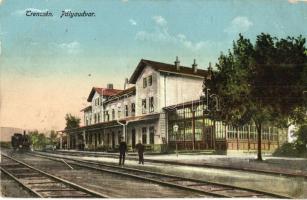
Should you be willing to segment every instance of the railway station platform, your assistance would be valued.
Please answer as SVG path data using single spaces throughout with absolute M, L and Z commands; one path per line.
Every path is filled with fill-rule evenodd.
M 256 155 L 214 155 L 206 154 L 209 152 L 198 152 L 194 153 L 179 153 L 178 156 L 175 154 L 144 154 L 145 163 L 154 163 L 169 164 L 194 167 L 202 167 L 215 168 L 237 170 L 246 170 L 252 172 L 265 172 L 279 174 L 287 174 L 291 175 L 300 176 L 307 178 L 307 158 L 295 158 L 281 157 L 263 156 L 264 161 L 260 162 L 256 160 Z M 57 152 L 67 154 L 93 157 L 105 157 L 117 159 L 119 154 L 117 153 L 95 152 L 89 151 L 67 150 L 57 150 Z M 136 153 L 128 153 L 125 160 L 137 161 L 138 157 Z

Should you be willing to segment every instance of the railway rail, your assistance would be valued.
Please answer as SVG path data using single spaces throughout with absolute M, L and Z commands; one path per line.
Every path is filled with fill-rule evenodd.
M 161 173 L 154 172 L 132 168 L 126 167 L 121 167 L 117 165 L 104 164 L 104 163 L 92 161 L 88 161 L 72 158 L 68 158 L 61 156 L 39 153 L 31 153 L 31 155 L 37 156 L 61 162 L 65 161 L 67 164 L 85 168 L 105 172 L 116 174 L 122 176 L 126 176 L 136 178 L 145 181 L 153 182 L 159 184 L 173 187 L 205 194 L 211 196 L 215 197 L 230 198 L 234 197 L 239 198 L 290 198 L 292 197 L 267 192 L 253 189 L 239 187 L 207 181 L 195 179 L 180 177 L 172 175 Z
M 27 164 L 7 155 L 1 153 L 1 166 L 0 164 L 1 171 L 13 179 L 18 183 L 24 188 L 37 197 L 46 198 L 106 198 L 109 197 L 99 193 L 88 189 L 76 184 L 71 182 L 47 173 Z
M 146 159 L 147 162 L 156 163 L 161 163 L 175 165 L 180 165 L 196 167 L 204 167 L 229 170 L 239 171 L 256 173 L 261 174 L 274 175 L 278 176 L 293 177 L 302 177 L 306 179 L 307 179 L 307 175 L 302 173 L 296 172 L 295 173 L 278 171 L 270 170 L 265 170 L 249 168 L 228 166 L 217 165 L 205 163 L 200 165 L 201 164 L 183 163 L 179 163 L 172 161 L 163 161 L 150 159 Z M 56 152 L 51 151 L 53 152 L 48 152 L 48 153 L 64 155 L 81 156 L 97 156 L 113 158 L 118 158 L 118 155 L 108 154 L 98 154 L 94 152 L 64 152 L 54 151 Z M 133 158 L 129 157 L 131 158 L 125 158 L 127 159 L 134 160 L 138 160 L 137 158 Z

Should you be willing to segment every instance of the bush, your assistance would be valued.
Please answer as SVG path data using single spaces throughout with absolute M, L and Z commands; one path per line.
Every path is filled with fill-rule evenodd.
M 299 154 L 298 150 L 296 149 L 296 145 L 293 143 L 284 143 L 282 146 L 275 150 L 276 151 L 272 154 L 275 156 L 282 156 L 297 157 Z

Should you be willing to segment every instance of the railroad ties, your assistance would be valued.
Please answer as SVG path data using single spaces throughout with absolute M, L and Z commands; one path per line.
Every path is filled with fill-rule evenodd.
M 192 191 L 204 194 L 215 197 L 226 198 L 290 198 L 290 197 L 258 190 L 233 186 L 224 184 L 217 183 L 210 181 L 204 181 L 200 180 L 176 176 L 168 174 L 154 172 L 146 170 L 142 170 L 134 168 L 124 167 L 119 167 L 118 165 L 114 165 L 93 161 L 87 161 L 78 159 L 70 158 L 65 158 L 61 156 L 52 155 L 48 155 L 41 153 L 34 153 L 30 155 L 33 155 L 57 161 L 62 162 L 63 159 L 71 165 L 73 165 L 94 170 L 116 174 L 120 176 L 126 176 L 138 179 L 149 182 L 153 182 L 159 184 L 174 187 L 180 189 Z
M 1 154 L 1 171 L 13 179 L 17 182 L 23 187 L 27 190 L 31 192 L 34 196 L 44 198 L 93 198 L 97 197 L 102 198 L 108 197 L 101 194 L 90 190 L 76 184 L 49 174 L 33 167 L 27 164 L 17 160 L 7 155 Z

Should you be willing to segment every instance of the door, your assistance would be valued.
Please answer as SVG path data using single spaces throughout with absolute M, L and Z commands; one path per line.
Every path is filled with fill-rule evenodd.
M 143 145 L 147 144 L 147 129 L 148 128 L 144 127 L 142 129 L 142 144 L 145 144 Z
M 135 129 L 132 129 L 132 148 L 134 149 L 135 148 L 136 140 L 136 134 L 135 136 L 136 132 L 135 134 Z
M 112 149 L 116 148 L 115 147 L 115 135 L 113 131 L 112 133 Z
M 98 139 L 97 134 L 96 132 L 94 136 L 96 137 L 94 137 L 95 139 L 95 151 L 97 148 L 97 141 Z
M 204 130 L 204 136 L 205 144 L 206 148 L 211 149 L 213 148 L 213 126 L 206 126 Z

